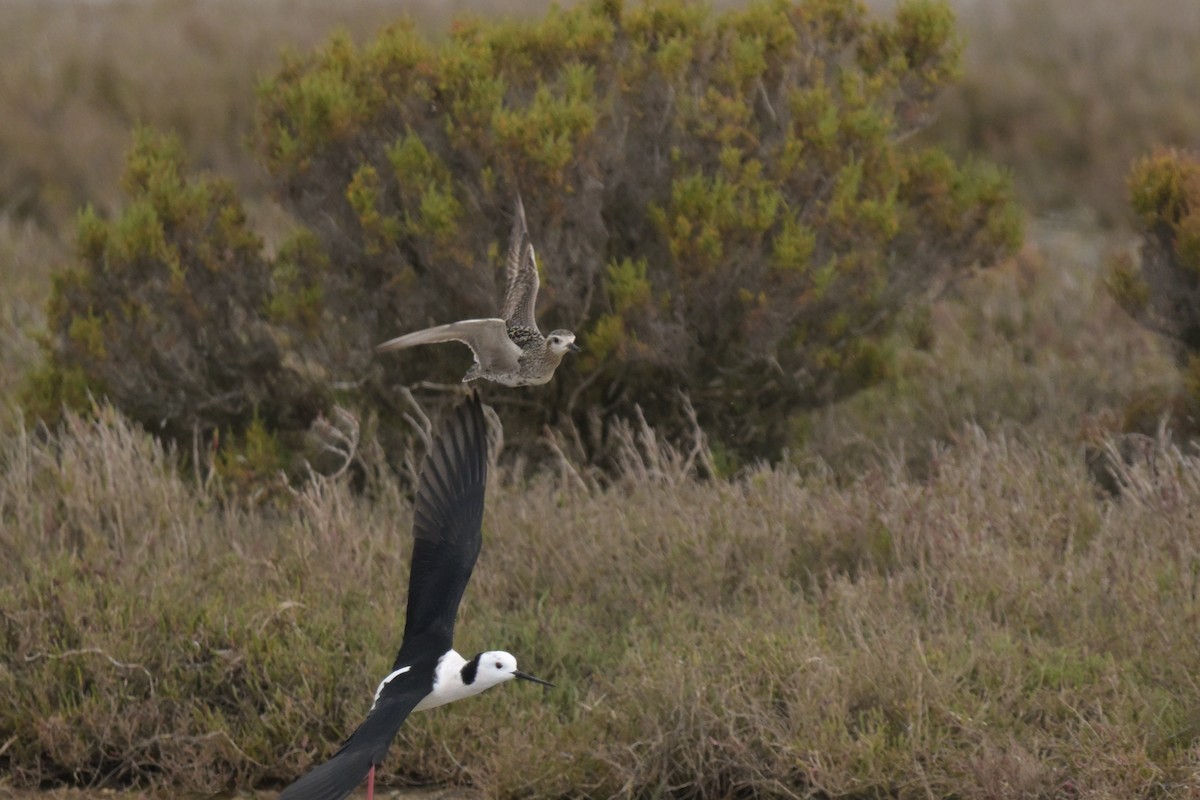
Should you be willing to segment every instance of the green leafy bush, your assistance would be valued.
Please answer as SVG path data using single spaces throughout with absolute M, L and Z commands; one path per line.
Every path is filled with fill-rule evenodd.
M 1175 341 L 1184 370 L 1184 391 L 1177 397 L 1142 397 L 1129 405 L 1122 428 L 1142 433 L 1154 433 L 1162 417 L 1166 416 L 1173 431 L 1189 437 L 1200 431 L 1200 300 L 1200 155 L 1173 149 L 1161 149 L 1133 163 L 1128 179 L 1130 201 L 1142 235 L 1137 259 L 1130 252 L 1117 255 L 1109 266 L 1108 287 L 1115 299 L 1141 323 Z
M 883 341 L 897 310 L 956 268 L 991 262 L 1017 245 L 1021 230 L 1006 178 L 985 165 L 958 165 L 936 150 L 898 147 L 935 93 L 958 73 L 959 45 L 945 4 L 919 1 L 902 3 L 893 22 L 871 21 L 860 3 L 843 0 L 761 3 L 716 15 L 700 5 L 672 0 L 633 6 L 603 0 L 549 13 L 539 24 L 459 23 L 444 42 L 433 44 L 402 23 L 359 50 L 341 37 L 310 58 L 294 60 L 262 87 L 261 148 L 280 187 L 338 264 L 342 286 L 334 312 L 354 339 L 380 341 L 399 332 L 474 315 L 494 315 L 503 286 L 502 262 L 514 194 L 522 193 L 543 272 L 542 324 L 581 331 L 585 356 L 567 364 L 548 390 L 564 400 L 521 412 L 534 431 L 564 410 L 589 431 L 588 444 L 603 452 L 605 421 L 641 405 L 658 423 L 682 422 L 678 390 L 690 394 L 702 425 L 737 456 L 776 456 L 787 443 L 789 416 L 871 384 L 890 368 Z M 445 347 L 383 361 L 384 384 L 458 379 L 469 361 L 462 348 Z
M 1192 354 L 1200 353 L 1200 156 L 1183 151 L 1164 149 L 1135 162 L 1129 176 L 1130 199 L 1143 233 L 1139 264 L 1128 258 L 1117 259 L 1111 274 L 1110 286 L 1119 302 L 1141 320 L 1177 340 Z
M 266 259 L 230 184 L 212 178 L 188 179 L 178 140 L 140 129 L 129 155 L 123 183 L 129 202 L 119 217 L 105 221 L 89 208 L 81 213 L 78 225 L 78 265 L 57 275 L 50 300 L 46 363 L 33 376 L 26 391 L 26 405 L 45 419 L 55 419 L 61 408 L 85 405 L 90 397 L 106 396 L 149 430 L 190 447 L 195 435 L 206 441 L 213 431 L 242 432 L 256 419 L 273 432 L 303 430 L 325 402 L 327 375 L 302 360 L 308 325 L 307 305 L 320 301 L 309 284 L 317 270 L 309 242 L 304 256 L 292 258 L 292 248 L 286 246 L 274 264 Z

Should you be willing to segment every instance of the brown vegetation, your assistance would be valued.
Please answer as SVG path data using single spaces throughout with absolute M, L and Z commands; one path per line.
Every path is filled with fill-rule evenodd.
M 790 796 L 810 790 L 841 796 L 1050 796 L 1067 786 L 1097 797 L 1197 790 L 1193 749 L 1200 650 L 1191 613 L 1197 578 L 1200 463 L 1163 445 L 1157 472 L 1130 468 L 1120 505 L 1098 501 L 1075 447 L 968 428 L 937 456 L 923 481 L 885 462 L 840 486 L 829 473 L 758 469 L 737 481 L 697 482 L 661 447 L 629 440 L 629 483 L 601 492 L 564 480 L 497 473 L 487 505 L 485 549 L 462 614 L 461 648 L 508 647 L 560 687 L 544 694 L 513 687 L 412 719 L 386 769 L 391 781 L 469 782 L 495 796 Z M 27 435 L 7 439 L 0 457 L 0 542 L 10 556 L 3 565 L 0 690 L 14 700 L 0 709 L 8 772 L 20 783 L 143 784 L 203 792 L 280 784 L 328 752 L 360 717 L 398 639 L 406 569 L 408 509 L 396 480 L 381 472 L 364 495 L 336 482 L 310 484 L 290 513 L 249 515 L 221 506 L 181 475 L 155 441 L 107 410 L 93 423 L 73 417 L 64 434 L 42 443 Z
M 897 457 L 919 472 L 931 458 L 930 444 L 953 439 L 968 419 L 990 428 L 1016 423 L 1026 435 L 1042 441 L 1081 440 L 1101 445 L 1106 434 L 1132 428 L 1156 434 L 1163 406 L 1183 385 L 1170 353 L 1160 338 L 1140 327 L 1108 294 L 1104 254 L 1113 240 L 1094 227 L 1040 221 L 1030 227 L 1031 244 L 1007 264 L 955 284 L 947 295 L 907 321 L 895 379 L 805 418 L 805 445 L 799 457 L 817 455 L 840 471 L 857 469 L 880 458 Z M 1139 425 L 1129 425 L 1130 415 L 1139 415 Z

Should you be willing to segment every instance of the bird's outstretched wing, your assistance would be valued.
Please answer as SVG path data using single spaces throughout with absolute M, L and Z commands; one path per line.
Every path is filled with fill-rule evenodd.
M 459 405 L 434 441 L 424 461 L 414 505 L 414 541 L 404 638 L 394 669 L 411 663 L 423 652 L 441 653 L 451 649 L 455 620 L 460 602 L 481 548 L 481 529 L 487 473 L 488 447 L 486 423 L 478 394 L 473 395 Z
M 508 336 L 505 320 L 494 318 L 461 321 L 417 331 L 385 342 L 375 348 L 379 352 L 401 349 L 417 345 L 454 341 L 465 343 L 471 348 L 477 361 L 484 370 L 511 372 L 516 370 L 522 351 Z
M 503 318 L 509 326 L 531 328 L 538 331 L 535 315 L 536 300 L 540 284 L 534 250 L 527 227 L 523 204 L 518 194 L 507 260 L 506 292 L 502 312 Z
M 374 706 L 365 721 L 356 729 L 332 758 L 309 772 L 283 790 L 278 800 L 342 800 L 364 781 L 372 765 L 381 762 L 402 724 L 427 690 L 414 686 L 413 691 L 392 697 Z
M 332 758 L 285 788 L 279 800 L 342 800 L 362 782 L 373 765 L 381 762 L 403 722 L 431 689 L 427 671 L 399 669 L 420 659 L 431 669 L 438 656 L 450 649 L 458 607 L 481 547 L 481 528 L 487 472 L 487 428 L 478 394 L 474 394 L 453 411 L 450 419 L 435 439 L 423 465 L 414 506 L 414 545 L 404 640 L 394 668 L 401 671 L 382 682 L 368 716 Z

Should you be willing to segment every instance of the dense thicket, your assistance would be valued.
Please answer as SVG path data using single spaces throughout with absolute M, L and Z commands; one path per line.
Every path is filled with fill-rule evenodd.
M 323 332 L 320 345 L 305 349 L 295 337 L 272 336 L 271 360 L 221 359 L 236 376 L 235 388 L 207 383 L 204 393 L 237 395 L 242 427 L 264 402 L 251 390 L 280 364 L 284 375 L 320 376 L 365 406 L 395 413 L 398 384 L 457 381 L 470 361 L 465 349 L 451 344 L 377 359 L 370 346 L 405 330 L 496 311 L 503 288 L 502 260 L 514 196 L 522 193 L 544 275 L 539 315 L 544 326 L 578 330 L 585 356 L 569 362 L 550 386 L 511 399 L 506 419 L 511 438 L 569 418 L 586 434 L 578 441 L 593 457 L 605 452 L 607 422 L 640 406 L 660 425 L 683 421 L 679 392 L 686 392 L 719 449 L 742 457 L 774 456 L 789 443 L 791 415 L 869 385 L 889 369 L 885 338 L 899 309 L 957 269 L 994 260 L 1015 246 L 1020 231 L 1006 178 L 984 165 L 958 165 L 936 150 L 897 144 L 922 126 L 930 99 L 958 70 L 959 48 L 946 5 L 919 0 L 902 3 L 891 22 L 869 20 L 862 4 L 846 0 L 762 3 L 717 15 L 697 4 L 668 0 L 630 7 L 604 0 L 550 13 L 537 24 L 462 23 L 436 44 L 400 23 L 360 49 L 341 37 L 310 57 L 294 59 L 262 87 L 260 146 L 282 195 L 310 231 L 276 263 L 246 255 L 268 282 L 237 319 L 210 320 L 236 337 L 258 325 L 303 324 Z M 131 322 L 118 310 L 142 279 L 133 273 L 97 287 L 90 276 L 101 267 L 87 249 L 83 267 L 60 282 L 58 297 L 83 295 L 76 303 L 55 302 L 50 387 L 82 368 L 92 387 L 111 388 L 90 364 L 99 350 L 80 346 L 79 320 L 96 319 L 126 338 Z M 186 209 L 179 223 L 197 230 L 196 252 L 178 253 L 189 291 L 223 292 L 226 270 L 191 267 L 214 246 L 208 208 Z M 315 383 L 280 391 L 300 402 L 270 411 L 272 421 L 312 416 Z M 132 358 L 156 364 L 175 341 L 149 326 Z M 129 261 L 162 260 L 153 236 L 128 253 Z M 286 320 L 278 319 L 277 292 L 288 296 Z M 136 202 L 114 229 L 141 215 Z M 103 225 L 89 216 L 84 234 Z
M 210 177 L 188 178 L 179 140 L 143 129 L 136 132 L 122 183 L 128 203 L 119 218 L 107 222 L 86 208 L 78 222 L 78 264 L 56 276 L 49 308 L 49 364 L 33 376 L 26 401 L 44 417 L 55 417 L 61 403 L 83 405 L 90 396 L 107 396 L 132 418 L 169 439 L 191 444 L 194 436 L 227 430 L 242 431 L 256 418 L 273 431 L 304 429 L 326 401 L 329 374 L 305 355 L 315 336 L 314 285 L 322 265 L 290 244 L 273 261 L 264 257 L 262 241 L 251 229 L 230 183 Z

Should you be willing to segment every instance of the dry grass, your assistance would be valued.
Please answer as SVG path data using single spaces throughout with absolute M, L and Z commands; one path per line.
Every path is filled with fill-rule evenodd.
M 531 670 L 560 684 L 547 693 L 514 686 L 410 720 L 387 766 L 390 781 L 470 782 L 491 796 L 830 796 L 960 797 L 1039 796 L 1160 797 L 1196 792 L 1200 654 L 1193 601 L 1200 586 L 1200 460 L 1160 444 L 1155 469 L 1129 468 L 1124 502 L 1098 501 L 1076 448 L 967 429 L 919 481 L 897 465 L 880 464 L 843 486 L 829 474 L 761 469 L 729 483 L 690 480 L 651 447 L 638 458 L 661 478 L 599 492 L 550 478 L 493 480 L 485 523 L 487 543 L 461 617 L 460 650 L 508 647 Z M 278 785 L 328 753 L 361 716 L 400 636 L 410 509 L 394 479 L 378 478 L 362 496 L 337 483 L 312 486 L 290 512 L 248 515 L 216 504 L 180 476 L 155 442 L 106 411 L 96 423 L 75 420 L 58 438 L 8 438 L 0 454 L 0 545 L 10 556 L 0 568 L 0 692 L 15 700 L 0 709 L 5 765 L 16 784 L 145 785 L 202 792 Z

